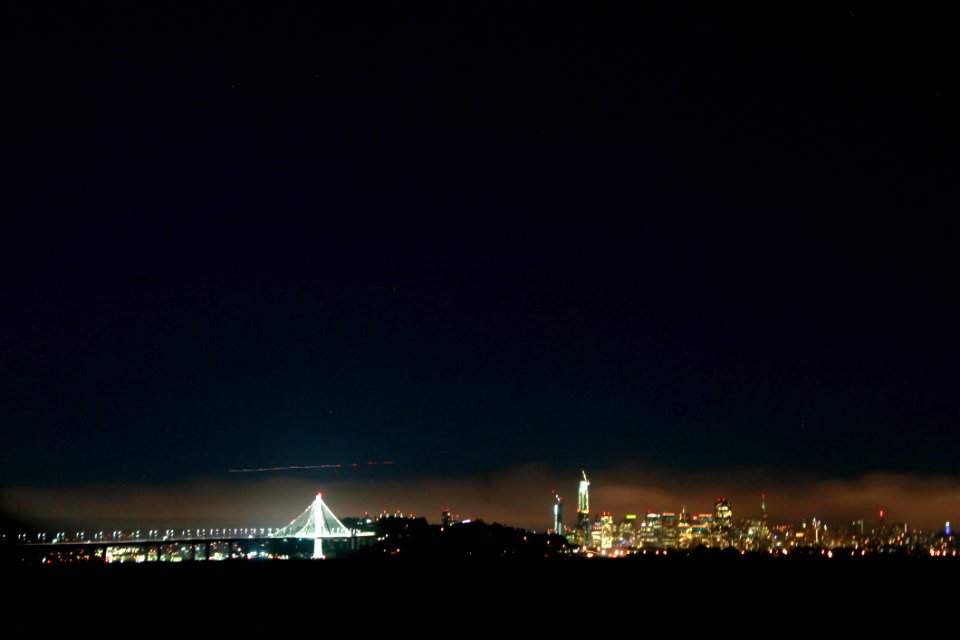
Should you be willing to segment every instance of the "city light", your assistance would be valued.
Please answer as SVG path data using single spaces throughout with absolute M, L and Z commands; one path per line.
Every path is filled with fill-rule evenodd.
M 642 518 L 633 513 L 616 514 L 603 509 L 593 515 L 588 511 L 590 482 L 583 471 L 579 480 L 577 525 L 566 530 L 562 518 L 562 501 L 557 491 L 551 491 L 551 522 L 543 545 L 554 553 L 592 557 L 620 558 L 638 554 L 659 558 L 678 553 L 687 554 L 703 551 L 735 551 L 739 557 L 754 553 L 777 557 L 797 554 L 827 558 L 891 554 L 946 558 L 957 557 L 960 546 L 947 520 L 942 531 L 926 532 L 901 522 L 888 521 L 889 512 L 880 509 L 873 525 L 864 517 L 835 527 L 815 516 L 793 522 L 772 520 L 768 512 L 768 495 L 761 492 L 759 502 L 736 509 L 727 497 L 716 498 L 712 512 L 693 513 L 682 507 L 679 512 L 648 510 Z M 121 529 L 99 530 L 88 536 L 85 530 L 24 532 L 9 536 L 23 549 L 35 549 L 43 563 L 98 561 L 111 564 L 157 562 L 219 561 L 232 559 L 267 560 L 328 557 L 328 552 L 344 554 L 346 540 L 355 551 L 394 537 L 401 544 L 388 550 L 393 555 L 403 552 L 403 541 L 410 524 L 427 521 L 412 514 L 382 512 L 378 518 L 349 518 L 349 525 L 332 513 L 319 492 L 311 503 L 286 526 Z M 447 506 L 441 509 L 438 533 L 473 524 L 475 519 L 455 517 Z M 522 544 L 530 545 L 536 532 L 523 530 Z M 505 546 L 499 553 L 504 556 L 515 552 Z

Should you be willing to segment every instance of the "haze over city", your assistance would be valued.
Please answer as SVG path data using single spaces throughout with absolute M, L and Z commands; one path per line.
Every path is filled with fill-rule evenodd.
M 38 526 L 50 529 L 61 527 L 112 528 L 247 526 L 281 526 L 304 507 L 319 488 L 339 514 L 359 516 L 365 513 L 397 512 L 417 515 L 437 524 L 441 506 L 447 506 L 464 517 L 543 531 L 553 527 L 551 489 L 556 488 L 567 503 L 565 522 L 571 529 L 576 523 L 576 474 L 563 477 L 564 482 L 550 483 L 559 476 L 545 467 L 530 465 L 481 475 L 453 478 L 365 479 L 282 477 L 247 479 L 207 478 L 160 486 L 105 484 L 80 487 L 20 488 L 5 492 L 5 507 Z M 957 504 L 960 488 L 954 479 L 944 476 L 919 479 L 903 474 L 876 474 L 850 479 L 795 477 L 788 481 L 770 481 L 770 474 L 747 470 L 674 478 L 630 465 L 592 475 L 594 512 L 610 511 L 618 517 L 652 511 L 710 512 L 718 495 L 730 499 L 736 518 L 757 518 L 760 514 L 759 480 L 765 480 L 767 509 L 772 521 L 790 523 L 818 518 L 838 527 L 859 519 L 875 523 L 880 509 L 885 509 L 889 519 L 929 531 L 942 530 Z

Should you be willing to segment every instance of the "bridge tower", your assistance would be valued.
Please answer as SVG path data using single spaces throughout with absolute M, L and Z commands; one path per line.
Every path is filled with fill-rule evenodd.
M 288 525 L 275 531 L 273 537 L 290 537 L 306 539 L 312 539 L 314 542 L 313 559 L 324 559 L 323 546 L 323 540 L 330 538 L 349 538 L 355 534 L 346 528 L 325 503 L 322 498 L 322 493 L 318 493 L 312 503 L 296 518 Z

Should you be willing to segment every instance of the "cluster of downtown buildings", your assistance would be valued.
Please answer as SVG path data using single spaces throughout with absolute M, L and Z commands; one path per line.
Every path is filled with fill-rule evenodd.
M 834 529 L 815 517 L 799 523 L 773 524 L 769 522 L 766 509 L 766 496 L 761 494 L 759 519 L 736 519 L 729 499 L 721 497 L 716 500 L 712 512 L 691 514 L 684 507 L 678 512 L 649 512 L 641 517 L 628 513 L 618 520 L 609 512 L 603 511 L 591 516 L 589 494 L 590 481 L 584 471 L 579 482 L 576 524 L 571 528 L 563 523 L 563 499 L 554 491 L 552 533 L 563 535 L 574 547 L 613 556 L 650 550 L 694 549 L 700 547 L 716 549 L 732 549 L 744 552 L 788 552 L 797 549 L 848 549 L 862 553 L 903 551 L 936 555 L 958 555 L 960 544 L 947 521 L 943 530 L 931 533 L 909 528 L 906 523 L 887 523 L 882 509 L 876 523 L 871 525 L 860 519 Z

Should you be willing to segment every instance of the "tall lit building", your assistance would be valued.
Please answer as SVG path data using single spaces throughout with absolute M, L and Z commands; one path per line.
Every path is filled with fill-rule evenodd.
M 651 512 L 646 514 L 644 519 L 640 526 L 640 546 L 647 548 L 661 548 L 662 520 L 661 514 Z
M 677 547 L 679 542 L 679 532 L 677 514 L 670 512 L 666 512 L 661 515 L 661 527 L 660 544 L 661 548 L 666 548 L 673 549 Z
M 626 514 L 623 521 L 620 524 L 620 531 L 619 536 L 620 540 L 619 545 L 626 547 L 632 547 L 635 543 L 635 539 L 637 520 L 636 514 Z
M 711 546 L 712 542 L 710 536 L 714 528 L 714 514 L 706 513 L 702 513 L 693 517 L 691 524 L 691 529 L 690 546 L 695 547 L 701 545 Z
M 590 483 L 586 475 L 585 471 L 582 471 L 582 479 L 579 483 L 578 494 L 577 527 L 584 539 L 584 544 L 590 544 L 592 525 L 589 514 L 589 489 Z
M 766 503 L 766 494 L 761 492 L 761 520 L 754 523 L 755 532 L 754 533 L 755 549 L 765 551 L 770 549 L 772 541 L 771 531 L 770 533 Z
M 723 525 L 732 524 L 732 519 L 733 515 L 729 500 L 725 498 L 718 498 L 715 505 L 714 518 L 715 523 L 719 526 Z
M 679 515 L 677 524 L 678 546 L 681 548 L 689 548 L 694 546 L 693 526 L 691 518 L 684 505 Z
M 722 548 L 729 546 L 733 541 L 733 513 L 729 501 L 725 498 L 718 498 L 715 504 L 714 517 L 713 523 L 714 543 L 718 546 Z
M 600 549 L 610 549 L 614 546 L 616 534 L 616 526 L 612 514 L 609 512 L 603 512 L 600 519 L 601 527 Z
M 556 490 L 551 490 L 554 497 L 553 512 L 553 532 L 558 535 L 564 535 L 563 514 L 563 506 L 562 497 L 558 494 Z
M 589 514 L 589 489 L 590 483 L 584 471 L 582 471 L 582 479 L 579 483 L 578 496 L 578 514 Z

